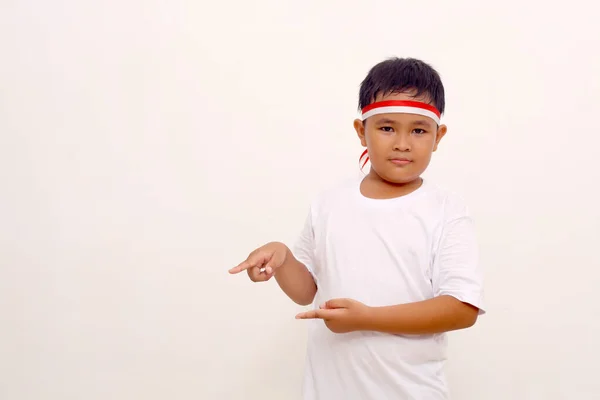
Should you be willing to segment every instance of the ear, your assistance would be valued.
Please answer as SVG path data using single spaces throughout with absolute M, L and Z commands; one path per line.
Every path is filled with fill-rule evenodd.
M 363 121 L 359 119 L 355 119 L 354 122 L 354 127 L 363 147 L 367 147 L 367 145 L 365 135 L 365 128 L 364 123 Z
M 439 143 L 446 134 L 447 132 L 447 126 L 445 125 L 440 125 L 437 131 L 436 135 L 435 142 L 433 150 L 434 152 L 437 150 L 438 146 Z

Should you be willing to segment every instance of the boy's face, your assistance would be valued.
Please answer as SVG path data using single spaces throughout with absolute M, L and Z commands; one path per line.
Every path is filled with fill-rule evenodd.
M 445 125 L 438 126 L 432 119 L 421 115 L 394 113 L 373 115 L 364 121 L 358 119 L 353 123 L 363 146 L 367 147 L 371 166 L 371 174 L 375 174 L 385 181 L 397 184 L 409 183 L 417 179 L 423 173 L 430 163 L 432 152 L 436 151 L 438 144 L 445 134 L 447 129 Z M 429 99 L 425 97 L 413 97 L 411 92 L 397 93 L 379 97 L 374 100 L 377 102 L 387 100 L 411 100 L 429 103 Z

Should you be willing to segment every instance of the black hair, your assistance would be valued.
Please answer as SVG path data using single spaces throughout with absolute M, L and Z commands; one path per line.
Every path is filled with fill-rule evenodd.
M 392 58 L 381 62 L 372 67 L 363 81 L 360 86 L 359 97 L 359 110 L 372 103 L 379 94 L 386 95 L 402 92 L 409 90 L 416 90 L 415 97 L 427 96 L 432 104 L 443 114 L 445 106 L 445 94 L 443 85 L 440 77 L 437 71 L 428 64 L 420 60 L 412 58 Z

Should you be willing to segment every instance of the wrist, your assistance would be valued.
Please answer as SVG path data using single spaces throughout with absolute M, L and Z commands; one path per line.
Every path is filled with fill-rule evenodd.
M 361 314 L 359 320 L 359 330 L 368 331 L 374 331 L 377 325 L 376 321 L 378 317 L 377 307 L 365 306 L 365 308 Z

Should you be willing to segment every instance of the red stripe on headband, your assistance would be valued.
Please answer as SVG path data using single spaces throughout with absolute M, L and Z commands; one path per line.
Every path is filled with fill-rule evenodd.
M 405 107 L 412 107 L 424 109 L 432 112 L 441 118 L 441 113 L 437 109 L 437 108 L 429 104 L 421 102 L 416 101 L 404 100 L 387 100 L 373 103 L 363 108 L 362 111 L 363 114 L 375 108 L 388 107 L 400 106 Z

